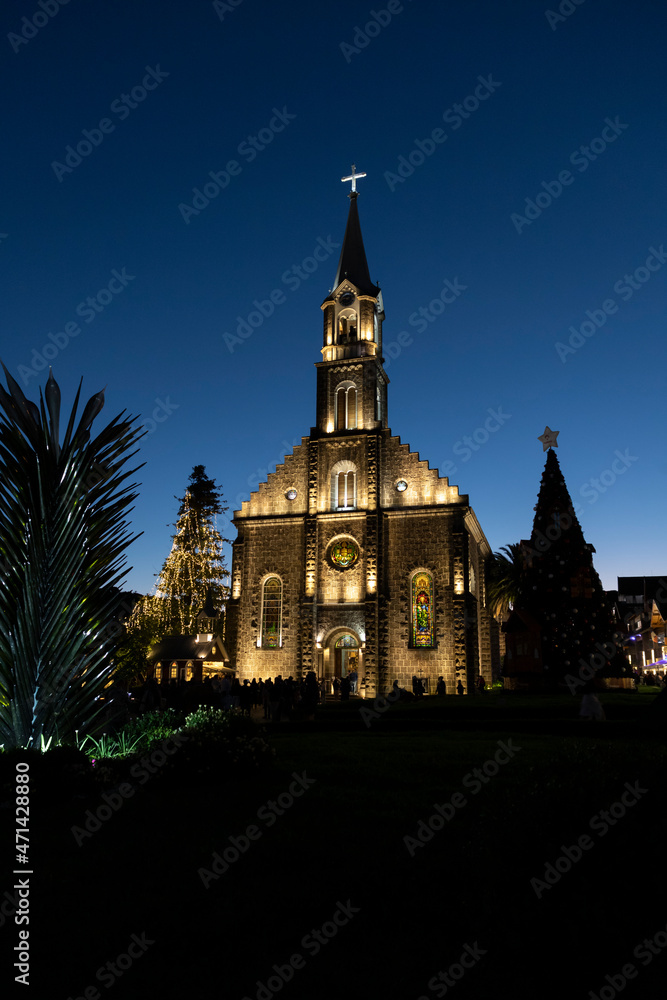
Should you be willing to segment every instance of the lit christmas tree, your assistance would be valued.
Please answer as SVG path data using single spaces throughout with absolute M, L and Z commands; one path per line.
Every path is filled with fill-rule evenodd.
M 613 652 L 613 627 L 611 610 L 593 563 L 594 546 L 586 543 L 553 447 L 556 433 L 547 429 L 541 439 L 548 451 L 537 502 L 530 541 L 522 545 L 526 566 L 525 590 L 520 604 L 540 623 L 543 663 L 553 680 L 578 673 L 582 663 L 589 664 L 592 656 L 597 656 L 596 663 L 600 663 L 600 648 Z
M 181 498 L 172 549 L 163 566 L 156 583 L 155 596 L 141 603 L 151 606 L 139 608 L 137 613 L 153 616 L 159 624 L 157 630 L 161 636 L 177 634 L 192 634 L 197 631 L 196 620 L 205 605 L 214 607 L 219 616 L 230 591 L 226 583 L 229 575 L 224 562 L 223 543 L 227 541 L 217 530 L 215 517 L 228 511 L 221 503 L 222 493 L 205 474 L 205 467 L 200 465 L 194 467 L 185 496 Z

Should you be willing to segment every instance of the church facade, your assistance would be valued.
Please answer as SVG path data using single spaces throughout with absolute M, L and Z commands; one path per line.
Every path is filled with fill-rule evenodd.
M 230 598 L 227 605 L 226 642 L 238 678 L 301 677 L 310 669 L 326 681 L 357 673 L 357 692 L 368 699 L 389 692 L 395 679 L 410 690 L 413 676 L 423 679 L 427 692 L 434 693 L 438 677 L 443 676 L 450 694 L 460 685 L 470 694 L 480 673 L 491 683 L 495 625 L 486 605 L 486 564 L 492 552 L 466 496 L 391 432 L 388 423 L 388 378 L 383 368 L 382 331 L 385 315 L 381 290 L 371 282 L 361 232 L 353 170 L 348 221 L 333 289 L 323 302 L 323 344 L 316 368 L 316 424 L 232 518 L 238 534 L 233 546 Z

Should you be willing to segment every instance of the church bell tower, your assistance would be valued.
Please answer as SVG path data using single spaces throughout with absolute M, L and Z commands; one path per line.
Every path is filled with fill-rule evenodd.
M 348 431 L 376 431 L 387 427 L 387 377 L 382 366 L 382 324 L 385 316 L 381 290 L 371 281 L 361 232 L 357 203 L 356 180 L 366 174 L 356 173 L 353 165 L 351 176 L 342 179 L 352 182 L 348 220 L 333 288 L 321 306 L 323 313 L 323 334 L 322 361 L 317 363 L 317 430 L 320 435 L 342 434 Z

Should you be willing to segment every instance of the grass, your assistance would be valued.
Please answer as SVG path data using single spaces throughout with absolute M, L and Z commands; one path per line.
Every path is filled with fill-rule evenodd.
M 428 980 L 457 960 L 465 944 L 478 944 L 487 954 L 457 983 L 455 997 L 586 997 L 620 969 L 643 938 L 664 929 L 667 918 L 662 907 L 666 742 L 648 693 L 602 695 L 609 722 L 598 724 L 578 722 L 578 698 L 494 694 L 395 705 L 367 728 L 360 719 L 358 703 L 326 705 L 315 724 L 275 725 L 270 736 L 277 760 L 271 772 L 245 781 L 219 773 L 205 785 L 152 779 L 141 786 L 78 847 L 72 833 L 103 800 L 63 797 L 45 808 L 37 801 L 32 849 L 38 881 L 34 902 L 34 949 L 49 977 L 48 996 L 81 997 L 86 987 L 100 984 L 95 971 L 125 950 L 133 932 L 156 941 L 113 985 L 114 997 L 255 998 L 262 983 L 298 952 L 306 963 L 279 991 L 281 998 L 434 997 Z M 595 846 L 538 900 L 531 882 L 586 832 Z M 602 836 L 591 831 L 591 820 L 637 782 L 648 791 Z M 349 900 L 360 912 L 313 956 L 302 942 Z M 260 834 L 206 889 L 198 872 L 244 836 L 251 825 Z M 407 847 L 438 806 L 449 802 L 457 792 L 466 802 L 422 847 Z M 633 985 L 637 997 L 661 996 L 665 959 L 657 958 Z M 519 750 L 475 791 L 474 772 L 493 760 L 501 741 Z M 294 774 L 305 772 L 315 784 L 287 805 Z M 271 802 L 285 806 L 282 816 L 272 812 Z

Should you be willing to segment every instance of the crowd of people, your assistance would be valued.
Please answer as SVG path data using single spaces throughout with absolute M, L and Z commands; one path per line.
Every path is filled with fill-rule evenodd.
M 170 708 L 187 713 L 203 705 L 225 710 L 238 709 L 245 715 L 250 715 L 252 709 L 262 708 L 264 720 L 279 721 L 281 717 L 299 715 L 306 717 L 313 715 L 316 706 L 325 696 L 323 683 L 318 681 L 314 672 L 310 670 L 302 680 L 296 680 L 291 676 L 285 679 L 280 676 L 268 680 L 245 679 L 242 683 L 238 678 L 227 674 L 205 677 L 202 683 L 174 679 L 159 686 L 154 678 L 148 679 L 141 689 L 134 693 L 134 700 L 141 714 L 160 708 Z
M 328 695 L 342 702 L 349 701 L 351 695 L 358 694 L 358 674 L 354 670 L 344 676 L 318 680 L 314 672 L 310 670 L 303 679 L 295 679 L 291 676 L 241 681 L 231 674 L 208 676 L 201 682 L 174 679 L 158 684 L 154 677 L 149 678 L 142 687 L 128 692 L 124 688 L 114 692 L 113 700 L 127 702 L 127 709 L 134 714 L 141 714 L 158 709 L 172 708 L 187 714 L 202 705 L 228 710 L 234 707 L 249 716 L 252 709 L 262 709 L 264 719 L 270 721 L 294 717 L 311 717 L 318 704 L 324 703 Z M 421 699 L 428 692 L 425 679 L 412 676 L 412 695 L 395 680 L 393 688 L 403 700 Z M 441 697 L 448 693 L 444 678 L 439 676 L 434 694 Z M 486 684 L 481 675 L 476 686 L 479 693 L 483 693 Z M 459 679 L 456 693 L 460 695 L 466 693 Z

